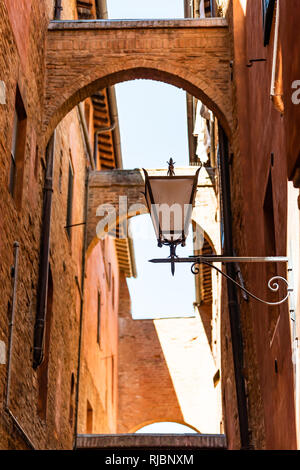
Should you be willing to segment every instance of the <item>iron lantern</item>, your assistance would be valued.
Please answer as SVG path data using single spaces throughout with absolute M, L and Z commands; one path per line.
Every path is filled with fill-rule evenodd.
M 177 258 L 176 249 L 178 245 L 185 246 L 186 240 L 188 234 L 192 216 L 192 211 L 196 195 L 198 178 L 200 168 L 197 169 L 195 175 L 179 176 L 175 176 L 174 169 L 175 162 L 171 158 L 168 163 L 169 167 L 167 175 L 163 176 L 149 176 L 147 171 L 143 169 L 145 176 L 145 196 L 146 202 L 152 221 L 159 247 L 165 245 L 170 247 L 170 255 L 172 276 L 174 275 L 175 269 L 174 259 Z
M 280 305 L 286 301 L 293 289 L 289 285 L 288 280 L 281 276 L 273 276 L 268 282 L 268 287 L 273 293 L 279 290 L 279 281 L 283 282 L 287 290 L 286 295 L 280 300 L 276 302 L 269 302 L 259 298 L 248 290 L 241 284 L 220 269 L 214 265 L 217 263 L 288 263 L 289 259 L 285 256 L 230 256 L 214 254 L 208 255 L 191 255 L 188 257 L 179 257 L 175 254 L 177 245 L 185 246 L 185 244 L 192 216 L 192 212 L 197 190 L 198 177 L 201 167 L 196 171 L 195 175 L 175 176 L 174 167 L 175 162 L 171 158 L 168 163 L 168 171 L 166 176 L 149 176 L 147 171 L 143 169 L 145 177 L 145 190 L 144 194 L 155 232 L 157 240 L 158 246 L 161 247 L 165 245 L 170 247 L 170 257 L 162 259 L 151 259 L 150 262 L 155 263 L 170 263 L 172 275 L 175 273 L 175 263 L 192 263 L 191 270 L 194 275 L 199 274 L 199 265 L 204 264 L 212 268 L 218 272 L 228 280 L 236 285 L 246 294 L 256 300 L 270 306 Z

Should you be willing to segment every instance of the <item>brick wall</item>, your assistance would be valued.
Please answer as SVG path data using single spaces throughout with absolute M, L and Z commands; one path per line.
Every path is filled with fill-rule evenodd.
M 274 29 L 272 31 L 270 45 L 264 48 L 262 20 L 261 2 L 244 2 L 232 1 L 228 14 L 229 27 L 232 32 L 234 102 L 233 103 L 234 123 L 234 137 L 231 148 L 232 153 L 231 168 L 234 248 L 239 255 L 267 255 L 272 247 L 265 241 L 269 224 L 265 224 L 264 204 L 269 174 L 272 178 L 276 255 L 286 254 L 286 204 L 287 172 L 284 141 L 284 130 L 281 117 L 270 99 L 271 72 L 273 52 Z M 244 374 L 248 399 L 249 424 L 252 442 L 255 448 L 281 449 L 295 447 L 295 421 L 289 316 L 287 304 L 272 309 L 253 301 L 246 302 L 240 299 L 244 342 L 245 362 Z M 225 309 L 222 336 L 223 397 L 225 402 L 225 413 L 230 447 L 238 447 L 238 422 L 236 409 L 234 405 L 234 383 L 228 318 Z M 268 273 L 264 265 L 242 265 L 242 272 L 248 289 L 264 299 L 276 301 L 267 289 Z M 252 58 L 266 58 L 266 62 L 255 63 L 247 69 L 246 64 Z M 286 276 L 285 267 L 277 265 L 277 274 Z M 279 319 L 275 327 L 269 321 L 273 314 Z M 278 374 L 275 369 L 275 359 L 279 365 Z
M 220 425 L 222 418 L 219 395 L 219 387 L 214 388 L 213 378 L 218 368 L 218 362 L 214 360 L 201 318 L 197 316 L 193 318 L 146 320 L 133 320 L 131 316 L 130 299 L 126 279 L 122 276 L 120 287 L 119 326 L 119 389 L 118 432 L 123 433 L 133 432 L 145 425 L 153 422 L 166 421 L 182 423 L 189 425 L 202 433 L 220 433 Z
M 86 409 L 88 401 L 93 409 L 93 433 L 116 433 L 117 397 L 118 338 L 118 323 L 119 273 L 114 243 L 113 239 L 107 238 L 104 242 L 97 244 L 87 258 L 86 270 L 84 323 L 83 328 L 82 361 L 80 380 L 80 393 L 79 424 L 78 433 L 87 433 L 86 419 L 87 415 Z M 99 337 L 97 337 L 98 319 L 98 293 L 100 297 L 100 314 Z
M 11 368 L 10 408 L 36 448 L 45 449 L 73 448 L 76 392 L 81 299 L 82 258 L 84 226 L 70 228 L 70 238 L 65 228 L 66 222 L 69 165 L 71 161 L 74 172 L 72 224 L 84 222 L 85 184 L 87 161 L 77 110 L 72 110 L 57 127 L 56 134 L 50 252 L 50 264 L 53 282 L 53 299 L 48 376 L 46 418 L 41 418 L 38 412 L 38 373 L 32 368 L 33 354 L 33 340 L 36 311 L 43 190 L 45 173 L 45 153 L 41 130 L 45 69 L 45 37 L 49 18 L 53 13 L 53 0 L 42 2 L 20 0 L 16 2 L 6 1 L 0 3 L 0 80 L 4 81 L 6 90 L 6 103 L 0 105 L 0 230 L 0 282 L 1 290 L 0 309 L 2 313 L 0 320 L 0 339 L 6 351 L 0 365 L 0 449 L 28 448 L 24 438 L 16 428 L 4 407 L 7 376 L 7 351 L 12 298 L 12 281 L 10 274 L 13 261 L 13 242 L 18 241 L 20 245 L 19 260 L 19 270 Z M 8 190 L 13 121 L 17 83 L 24 105 L 27 118 L 22 199 L 18 208 Z M 115 280 L 115 297 L 118 298 L 118 280 L 113 246 L 107 245 L 105 257 L 111 259 Z M 90 396 L 102 389 L 97 382 L 98 391 L 94 392 L 95 371 L 90 375 L 86 374 L 84 388 Z M 64 17 L 74 18 L 75 1 L 64 1 Z M 109 417 L 106 429 L 114 430 L 115 414 L 112 406 L 106 413 Z M 108 315 L 111 307 L 107 307 Z

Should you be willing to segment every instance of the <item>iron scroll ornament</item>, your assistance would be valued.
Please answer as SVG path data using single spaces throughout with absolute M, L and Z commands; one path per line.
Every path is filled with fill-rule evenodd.
M 264 304 L 271 306 L 276 306 L 282 304 L 287 301 L 288 297 L 289 297 L 290 293 L 293 289 L 289 288 L 289 283 L 284 277 L 280 276 L 275 276 L 268 280 L 268 286 L 269 289 L 274 292 L 278 292 L 279 288 L 279 283 L 274 281 L 278 280 L 283 281 L 287 287 L 287 293 L 285 297 L 279 301 L 275 302 L 269 302 L 259 298 L 253 294 L 235 280 L 218 268 L 212 264 L 206 261 L 195 261 L 191 267 L 191 272 L 195 275 L 199 274 L 200 270 L 198 266 L 201 264 L 204 264 L 212 268 L 213 268 L 223 276 L 232 282 L 236 285 L 243 291 L 252 298 Z

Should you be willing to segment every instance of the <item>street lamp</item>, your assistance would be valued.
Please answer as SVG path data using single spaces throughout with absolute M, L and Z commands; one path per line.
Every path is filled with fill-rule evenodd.
M 145 196 L 148 209 L 150 213 L 156 236 L 159 248 L 165 245 L 170 246 L 170 258 L 172 275 L 174 275 L 175 269 L 174 259 L 177 258 L 176 249 L 178 245 L 185 246 L 186 239 L 188 234 L 197 187 L 199 168 L 193 176 L 175 176 L 174 167 L 175 162 L 172 159 L 168 162 L 169 168 L 167 176 L 149 176 L 146 170 L 143 169 L 145 176 Z
M 287 286 L 287 293 L 285 297 L 277 302 L 268 302 L 259 298 L 247 290 L 247 289 L 214 265 L 214 263 L 237 263 L 244 262 L 257 263 L 282 262 L 287 263 L 289 258 L 282 256 L 260 257 L 243 257 L 216 255 L 194 255 L 181 258 L 176 255 L 176 248 L 178 245 L 185 246 L 192 215 L 192 211 L 197 190 L 198 175 L 201 167 L 196 171 L 195 175 L 175 176 L 174 166 L 175 162 L 171 158 L 168 163 L 169 168 L 166 176 L 149 176 L 147 171 L 143 169 L 145 176 L 145 191 L 144 193 L 147 205 L 151 217 L 159 247 L 165 245 L 170 247 L 170 257 L 161 259 L 148 260 L 153 263 L 170 263 L 172 276 L 175 272 L 175 263 L 192 263 L 191 270 L 194 275 L 199 274 L 199 265 L 204 264 L 210 266 L 236 285 L 254 299 L 268 305 L 277 305 L 281 304 L 287 300 L 292 290 L 289 286 L 288 282 L 283 276 L 274 276 L 268 282 L 268 288 L 273 292 L 279 291 L 279 285 L 277 281 L 281 281 Z

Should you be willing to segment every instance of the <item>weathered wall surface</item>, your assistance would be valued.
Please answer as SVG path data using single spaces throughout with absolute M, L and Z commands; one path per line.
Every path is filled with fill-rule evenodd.
M 0 2 L 0 78 L 6 85 L 6 102 L 0 105 L 0 245 L 0 285 L 1 289 L 0 310 L 0 340 L 6 349 L 0 365 L 0 449 L 28 448 L 23 438 L 4 409 L 7 372 L 9 323 L 12 301 L 12 281 L 10 274 L 13 263 L 13 242 L 18 241 L 20 245 L 19 260 L 19 270 L 11 367 L 10 408 L 36 448 L 69 449 L 73 446 L 75 418 L 75 401 L 81 300 L 82 258 L 84 229 L 82 225 L 70 229 L 71 237 L 66 230 L 68 183 L 69 165 L 71 161 L 74 177 L 72 223 L 82 223 L 84 219 L 85 195 L 85 184 L 87 161 L 77 110 L 71 111 L 57 127 L 56 133 L 50 253 L 50 265 L 53 282 L 53 297 L 47 394 L 47 409 L 45 418 L 38 413 L 38 372 L 33 369 L 33 340 L 36 311 L 43 190 L 46 164 L 41 129 L 45 71 L 45 38 L 49 17 L 53 15 L 53 1 L 10 1 Z M 8 189 L 12 134 L 17 84 L 22 98 L 27 116 L 22 199 L 17 206 Z M 112 268 L 115 278 L 115 299 L 118 299 L 118 282 L 113 247 L 106 247 L 106 257 L 112 256 Z M 92 375 L 84 377 L 86 393 L 92 394 L 93 387 L 100 385 L 94 382 L 94 374 L 99 377 L 93 369 Z M 64 17 L 74 18 L 75 1 L 64 2 Z M 110 417 L 105 429 L 114 430 L 115 413 L 112 405 L 106 412 Z M 116 333 L 108 338 L 114 348 Z M 110 304 L 106 308 L 107 316 L 112 309 Z M 106 369 L 112 370 L 110 363 Z
M 82 434 L 87 433 L 87 401 L 93 410 L 93 420 L 92 433 L 116 433 L 117 400 L 118 396 L 117 390 L 118 376 L 118 314 L 119 292 L 119 272 L 113 239 L 106 238 L 104 242 L 97 244 L 87 259 L 86 272 L 85 295 L 86 300 L 85 305 L 82 352 L 82 362 L 80 380 L 80 394 L 79 423 L 78 432 Z M 98 293 L 100 297 L 100 323 L 98 326 Z M 99 336 L 97 339 L 97 330 L 99 326 Z
M 298 32 L 300 19 L 299 5 L 296 0 L 288 0 L 284 2 L 280 2 L 280 40 L 282 59 L 282 73 L 283 89 L 284 113 L 283 117 L 285 128 L 285 139 L 287 159 L 288 173 L 289 179 L 294 179 L 297 188 L 300 186 L 300 138 L 299 134 L 300 120 L 300 58 L 298 53 L 300 45 L 300 40 Z
M 220 433 L 220 426 L 222 419 L 219 397 L 219 389 L 214 387 L 213 378 L 217 369 L 200 315 L 193 318 L 146 320 L 133 320 L 131 316 L 129 295 L 124 277 L 121 281 L 121 296 L 119 310 L 119 389 L 118 432 L 123 433 L 134 432 L 141 427 L 152 422 L 169 421 L 184 423 L 195 428 L 198 432 L 216 434 Z
M 1 77 L 6 87 L 6 103 L 1 105 L 0 120 L 0 157 L 1 161 L 0 190 L 1 235 L 0 248 L 1 265 L 0 269 L 1 301 L 0 337 L 8 347 L 8 325 L 12 295 L 12 284 L 10 276 L 10 268 L 13 263 L 13 243 L 16 239 L 20 244 L 20 258 L 16 313 L 14 348 L 12 360 L 12 408 L 28 433 L 34 430 L 41 434 L 41 442 L 46 438 L 43 424 L 32 418 L 32 407 L 35 408 L 36 400 L 36 378 L 32 368 L 32 349 L 38 263 L 39 231 L 41 208 L 41 175 L 35 179 L 32 169 L 36 151 L 36 140 L 39 135 L 43 101 L 44 63 L 44 53 L 45 35 L 48 21 L 43 2 L 0 2 L 0 63 Z M 14 114 L 16 88 L 18 84 L 27 115 L 27 134 L 25 152 L 24 188 L 23 192 L 22 212 L 18 211 L 8 189 L 13 118 Z M 0 444 L 1 448 L 22 448 L 26 446 L 12 425 L 11 421 L 3 411 L 6 376 L 6 364 L 0 366 L 0 381 L 1 407 Z M 37 23 L 32 22 L 33 16 Z M 31 192 L 36 196 L 31 198 Z
M 273 252 L 280 256 L 286 253 L 286 228 L 287 215 L 286 206 L 287 168 L 286 159 L 282 157 L 285 153 L 284 130 L 281 116 L 270 99 L 270 92 L 274 37 L 274 24 L 272 30 L 270 44 L 264 48 L 261 1 L 242 2 L 233 0 L 228 18 L 233 35 L 233 73 L 235 93 L 234 108 L 234 120 L 235 138 L 232 143 L 233 156 L 231 164 L 234 243 L 237 254 L 258 255 L 267 255 Z M 257 448 L 278 449 L 295 448 L 295 415 L 293 397 L 293 371 L 291 357 L 290 321 L 287 304 L 270 308 L 254 302 L 245 303 L 241 298 L 242 323 L 244 339 L 245 361 L 244 377 L 246 382 L 252 443 Z M 237 437 L 237 414 L 231 402 L 234 395 L 229 326 L 225 320 L 223 326 L 223 359 L 224 397 L 228 430 L 235 429 Z M 243 265 L 242 271 L 247 287 L 262 298 L 273 300 L 267 289 L 267 280 L 272 276 L 265 266 Z M 265 58 L 267 62 L 258 62 L 247 68 L 246 64 L 252 58 Z M 276 274 L 286 276 L 285 267 L 277 265 Z M 275 238 L 273 238 L 272 222 L 269 217 L 274 219 Z M 238 442 L 233 439 L 228 446 L 238 446 Z M 271 180 L 272 186 L 268 192 L 268 184 Z M 279 367 L 276 373 L 275 359 Z

